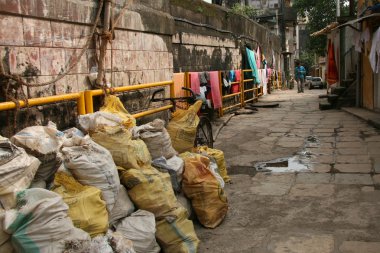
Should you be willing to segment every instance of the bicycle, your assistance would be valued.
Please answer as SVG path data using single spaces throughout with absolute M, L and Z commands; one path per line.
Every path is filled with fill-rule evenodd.
M 210 115 L 203 110 L 202 106 L 198 113 L 199 118 L 199 122 L 196 131 L 196 136 L 194 142 L 194 147 L 203 146 L 208 146 L 209 148 L 213 148 L 213 138 L 212 127 L 211 122 L 208 116 Z M 176 102 L 185 102 L 192 105 L 198 100 L 194 91 L 188 88 L 182 87 L 183 90 L 190 92 L 191 96 L 182 97 L 168 98 L 163 97 L 159 98 L 155 98 L 158 93 L 164 92 L 164 88 L 159 89 L 153 92 L 151 100 L 153 102 L 158 102 L 171 101 L 173 107 L 171 108 L 172 112 L 176 110 Z

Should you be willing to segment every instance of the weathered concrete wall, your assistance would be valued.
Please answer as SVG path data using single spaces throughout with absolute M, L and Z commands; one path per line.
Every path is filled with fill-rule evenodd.
M 278 63 L 280 58 L 280 42 L 278 37 L 262 26 L 242 16 L 234 14 L 229 10 L 217 5 L 212 5 L 208 4 L 203 1 L 177 0 L 171 0 L 171 14 L 176 22 L 176 33 L 173 37 L 173 45 L 174 71 L 197 71 L 220 70 L 236 69 L 245 67 L 245 46 L 255 49 L 259 46 L 261 51 L 265 54 L 270 65 L 272 65 L 272 56 L 274 55 Z
M 233 15 L 218 6 L 206 4 L 202 1 L 134 0 L 122 17 L 116 27 L 112 44 L 108 47 L 105 65 L 107 81 L 114 86 L 118 86 L 170 80 L 173 72 L 183 71 L 214 70 L 240 68 L 242 63 L 242 46 L 246 43 L 252 47 L 258 46 L 252 39 L 244 39 L 243 37 L 254 38 L 266 52 L 277 48 L 277 38 L 260 26 L 240 16 Z M 39 83 L 53 80 L 61 73 L 65 73 L 70 61 L 78 61 L 78 65 L 62 79 L 52 85 L 28 89 L 31 98 L 82 91 L 91 88 L 87 77 L 91 70 L 97 68 L 97 49 L 94 39 L 81 59 L 76 58 L 91 35 L 91 30 L 98 8 L 98 0 L 0 0 L 0 58 L 7 72 L 20 75 L 30 83 Z M 16 131 L 30 124 L 46 124 L 48 120 L 57 121 L 59 129 L 75 124 L 75 105 L 63 103 L 61 107 L 50 110 L 55 113 L 44 113 L 49 106 L 33 108 L 30 112 L 30 122 L 25 122 L 25 113 L 20 113 L 16 130 L 11 125 L 10 129 Z M 125 106 L 132 112 L 148 109 L 148 103 L 131 102 Z M 0 115 L 0 134 L 9 136 L 4 127 L 9 124 L 3 111 Z M 129 0 L 115 0 L 114 19 Z M 213 28 L 203 27 L 176 20 L 176 16 L 197 23 L 207 24 Z M 193 8 L 187 11 L 185 6 L 190 4 Z M 4 95 L 0 92 L 0 101 L 4 101 Z M 137 95 L 131 95 L 134 101 L 139 99 Z M 97 31 L 101 31 L 101 23 Z

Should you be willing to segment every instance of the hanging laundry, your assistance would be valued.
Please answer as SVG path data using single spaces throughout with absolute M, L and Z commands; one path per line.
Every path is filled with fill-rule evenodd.
M 199 80 L 202 87 L 202 85 L 206 85 L 208 84 L 210 80 L 210 76 L 209 72 L 199 72 Z
M 256 64 L 258 69 L 262 68 L 261 67 L 261 53 L 259 45 L 257 48 L 256 59 Z
M 184 96 L 184 93 L 182 89 L 185 85 L 185 73 L 174 73 L 173 75 L 174 89 L 174 93 L 175 97 L 179 97 Z
M 236 80 L 236 75 L 235 70 L 230 70 L 229 73 L 229 79 L 231 82 L 235 82 Z
M 190 85 L 191 83 L 190 87 L 193 91 L 196 94 L 200 94 L 200 86 L 199 73 L 197 72 L 191 72 L 189 73 L 190 75 Z
M 222 105 L 222 104 L 219 86 L 219 75 L 218 71 L 211 71 L 213 72 L 209 72 L 210 81 L 211 89 L 212 100 L 214 109 L 220 108 Z
M 235 70 L 236 81 L 235 79 L 236 82 L 240 82 L 241 80 L 241 71 L 239 70 Z
M 362 42 L 366 43 L 367 42 L 370 40 L 370 32 L 368 26 L 362 33 L 360 38 Z
M 330 39 L 328 43 L 328 57 L 327 76 L 327 81 L 329 85 L 331 85 L 338 82 L 338 72 L 335 59 L 334 50 L 334 46 Z
M 380 69 L 380 29 L 379 27 L 373 35 L 371 50 L 369 56 L 371 67 L 374 73 L 379 73 Z M 377 53 L 377 57 L 376 55 Z
M 256 63 L 256 59 L 255 52 L 251 50 L 248 48 L 246 48 L 246 50 L 248 62 L 252 70 L 252 76 L 253 76 L 255 80 L 254 81 L 255 84 L 260 84 L 260 81 L 258 73 L 258 69 Z

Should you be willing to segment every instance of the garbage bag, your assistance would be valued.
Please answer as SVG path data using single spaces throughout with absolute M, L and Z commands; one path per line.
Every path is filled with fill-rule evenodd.
M 105 96 L 104 105 L 104 106 L 100 108 L 100 111 L 107 112 L 118 115 L 122 120 L 122 124 L 127 128 L 131 128 L 135 126 L 136 126 L 136 121 L 134 117 L 127 111 L 122 103 L 119 98 L 113 95 L 107 95 L 109 96 Z
M 73 240 L 66 242 L 65 251 L 62 253 L 135 253 L 132 241 L 125 238 L 119 233 L 113 232 L 110 230 L 108 230 L 107 234 L 103 236 L 99 235 L 93 238 L 89 241 L 83 241 Z
M 25 189 L 29 187 L 41 162 L 36 158 L 27 154 L 23 148 L 18 147 L 13 144 L 6 138 L 0 136 L 0 201 L 4 208 L 7 209 L 13 208 L 15 204 L 15 192 Z
M 25 128 L 19 132 L 12 136 L 10 140 L 16 145 L 25 149 L 27 153 L 32 155 L 39 159 L 41 163 L 36 173 L 34 181 L 43 180 L 50 184 L 54 179 L 54 175 L 58 168 L 62 162 L 57 155 L 58 152 L 61 147 L 64 140 L 64 133 L 58 130 L 53 122 L 49 122 L 47 126 L 33 126 Z
M 218 166 L 218 170 L 223 179 L 226 183 L 231 181 L 230 177 L 228 176 L 226 163 L 225 161 L 224 152 L 221 150 L 210 148 L 206 146 L 200 146 L 194 149 L 198 153 L 209 156 L 213 157 L 215 159 Z
M 123 185 L 120 185 L 119 191 L 116 202 L 112 210 L 111 211 L 109 218 L 109 224 L 112 225 L 118 221 L 119 220 L 128 216 L 134 212 L 135 208 L 133 203 L 130 199 L 128 195 L 127 191 Z
M 108 127 L 123 126 L 123 121 L 118 115 L 107 112 L 99 111 L 97 111 L 97 112 L 89 114 L 81 115 L 78 116 L 78 120 L 79 128 L 87 133 L 91 133 L 92 132 L 96 130 L 94 129 L 99 129 L 104 127 Z
M 162 172 L 166 172 L 169 173 L 173 189 L 176 193 L 181 191 L 181 185 L 180 185 L 182 178 L 183 169 L 184 163 L 182 159 L 176 156 L 172 157 L 171 159 L 167 160 L 162 156 L 152 161 L 152 166 Z M 169 160 L 173 160 L 169 162 Z
M 191 220 L 192 220 L 196 217 L 192 214 L 194 213 L 191 205 L 191 201 L 186 197 L 183 191 L 179 192 L 181 193 L 176 193 L 176 197 L 178 202 L 186 209 L 187 213 L 187 218 Z
M 185 162 L 185 168 L 183 176 L 182 188 L 185 194 L 191 201 L 193 209 L 198 219 L 202 225 L 208 228 L 214 228 L 222 222 L 228 211 L 228 207 L 227 198 L 220 184 L 208 167 L 210 166 L 210 160 L 206 157 L 198 154 L 188 155 L 189 154 L 181 155 Z
M 47 253 L 60 253 L 64 251 L 66 242 L 73 240 L 87 241 L 91 239 L 88 234 L 82 230 L 74 227 L 71 220 L 68 216 L 68 207 L 59 195 L 49 190 L 37 189 L 27 189 L 17 193 L 17 209 L 7 210 L 5 214 L 4 227 L 6 233 L 11 234 L 11 240 L 16 252 L 25 252 L 32 253 L 36 252 Z
M 156 235 L 157 240 L 165 253 L 196 253 L 198 250 L 199 240 L 195 232 L 194 227 L 192 221 L 187 219 L 187 211 L 182 207 L 177 209 L 169 216 L 167 216 L 163 219 L 157 221 L 156 230 L 157 228 Z
M 133 168 L 138 169 L 151 166 L 151 156 L 148 149 L 146 145 L 141 139 L 133 140 L 130 131 L 124 128 L 120 127 L 106 127 L 102 129 L 98 129 L 91 134 L 91 138 L 97 143 L 107 149 L 112 155 L 114 161 L 117 165 L 127 169 Z
M 191 151 L 194 145 L 196 134 L 196 130 L 199 122 L 199 118 L 197 114 L 199 110 L 202 105 L 202 101 L 198 100 L 195 104 L 191 106 L 186 110 L 177 109 L 172 115 L 172 119 L 168 123 L 167 129 L 171 138 L 174 149 L 180 153 L 187 151 Z
M 58 172 L 55 177 L 53 191 L 59 194 L 63 199 L 65 203 L 69 206 L 68 215 L 72 219 L 74 226 L 80 228 L 90 234 L 91 238 L 98 235 L 103 235 L 107 232 L 108 226 L 108 215 L 105 202 L 101 198 L 101 191 L 95 187 L 91 186 L 84 186 L 78 182 L 72 177 L 62 172 Z
M 160 119 L 155 119 L 155 120 L 147 124 L 132 128 L 133 138 L 141 138 L 146 144 L 148 148 L 153 160 L 162 156 L 168 159 L 172 157 L 178 153 L 173 149 L 170 137 L 165 127 L 165 122 Z
M 159 253 L 161 249 L 158 244 L 155 237 L 156 228 L 156 224 L 154 215 L 150 212 L 143 210 L 138 210 L 130 215 L 130 216 L 125 218 L 120 221 L 115 227 L 117 232 L 121 234 L 126 238 L 132 241 L 134 250 L 138 253 Z
M 4 210 L 0 208 L 0 252 L 8 253 L 12 253 L 14 251 L 13 248 L 12 243 L 11 245 L 10 235 L 4 232 L 3 229 L 3 225 L 5 214 L 5 210 Z
M 153 213 L 156 218 L 163 217 L 179 206 L 171 185 L 169 174 L 160 172 L 152 167 L 148 169 L 131 169 L 120 171 L 120 179 L 123 185 L 127 188 L 128 194 L 136 207 Z
M 82 138 L 78 136 L 74 136 L 66 141 L 63 145 L 62 152 L 64 159 L 65 166 L 70 170 L 75 179 L 83 185 L 88 185 L 96 187 L 102 191 L 102 199 L 106 202 L 108 211 L 111 211 L 117 198 L 120 182 L 116 166 L 109 151 L 96 143 L 95 143 L 88 135 Z

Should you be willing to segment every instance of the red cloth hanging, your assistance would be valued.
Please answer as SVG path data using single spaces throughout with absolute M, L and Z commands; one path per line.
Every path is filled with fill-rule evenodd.
M 338 82 L 338 72 L 335 59 L 334 50 L 334 44 L 329 39 L 328 48 L 328 57 L 327 76 L 327 81 L 329 85 L 331 85 Z

